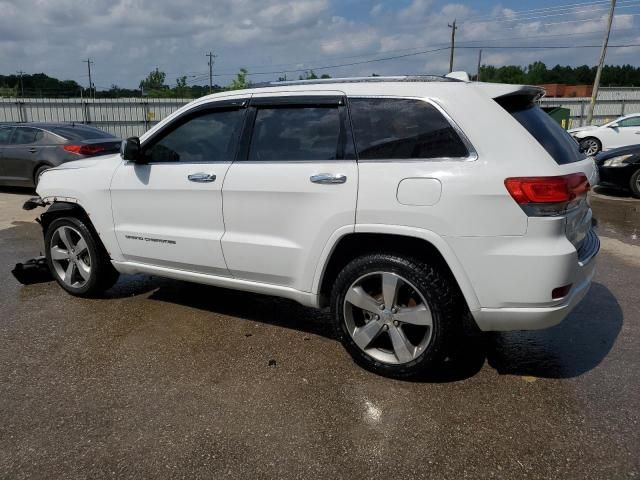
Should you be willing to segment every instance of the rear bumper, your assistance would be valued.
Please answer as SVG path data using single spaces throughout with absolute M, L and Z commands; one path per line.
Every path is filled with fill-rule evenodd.
M 478 311 L 472 312 L 478 326 L 482 331 L 536 330 L 554 326 L 560 323 L 586 295 L 589 290 L 595 271 L 595 256 L 585 265 L 581 267 L 581 283 L 573 286 L 569 294 L 560 305 L 549 307 L 517 308 L 500 308 L 496 309 L 482 308 Z
M 564 236 L 531 239 L 521 238 L 467 239 L 453 243 L 456 254 L 460 257 L 478 296 L 480 307 L 471 312 L 479 328 L 484 331 L 534 330 L 551 327 L 561 322 L 582 299 L 588 291 L 595 272 L 595 259 L 601 244 L 592 229 L 578 252 Z M 571 288 L 565 297 L 552 300 L 552 289 L 570 284 Z

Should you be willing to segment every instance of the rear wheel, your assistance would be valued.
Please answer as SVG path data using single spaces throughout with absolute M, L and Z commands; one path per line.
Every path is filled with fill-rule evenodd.
M 111 287 L 117 280 L 119 275 L 112 265 L 106 252 L 100 243 L 96 240 L 95 235 L 82 220 L 74 217 L 65 217 L 54 220 L 48 228 L 45 237 L 45 245 L 47 262 L 52 274 L 61 287 L 73 295 L 86 297 L 93 296 Z
M 404 378 L 421 374 L 441 360 L 446 352 L 457 321 L 455 289 L 448 277 L 436 267 L 418 260 L 389 254 L 374 254 L 355 259 L 345 267 L 336 280 L 331 299 L 333 321 L 339 338 L 357 363 L 370 370 L 383 375 Z
M 639 169 L 631 176 L 630 183 L 630 190 L 634 197 L 639 198 L 640 198 L 640 169 Z
M 34 174 L 34 186 L 37 187 L 38 185 L 41 173 L 51 168 L 52 167 L 44 165 L 37 168 Z
M 580 141 L 580 147 L 583 152 L 588 156 L 593 156 L 600 152 L 602 148 L 602 144 L 597 138 L 593 137 L 588 137 Z

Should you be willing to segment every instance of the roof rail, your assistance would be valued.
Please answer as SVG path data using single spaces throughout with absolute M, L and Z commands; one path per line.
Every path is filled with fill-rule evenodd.
M 380 82 L 457 82 L 462 80 L 453 78 L 435 75 L 401 75 L 397 76 L 383 76 L 361 77 L 354 77 L 332 78 L 320 79 L 281 81 L 275 81 L 258 83 L 251 86 L 250 88 L 259 88 L 280 86 L 299 85 L 329 84 L 340 83 L 357 83 Z

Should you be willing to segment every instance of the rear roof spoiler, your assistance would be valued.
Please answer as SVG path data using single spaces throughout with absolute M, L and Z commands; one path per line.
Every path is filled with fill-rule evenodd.
M 542 87 L 526 85 L 516 85 L 493 83 L 487 83 L 480 82 L 472 84 L 486 95 L 496 100 L 503 97 L 513 97 L 511 96 L 527 97 L 531 99 L 530 101 L 533 102 L 537 101 L 545 95 L 545 91 Z
M 481 91 L 495 100 L 496 102 L 509 111 L 512 111 L 530 107 L 537 101 L 545 95 L 545 91 L 542 87 L 523 85 L 493 84 L 489 83 L 476 83 L 475 86 Z

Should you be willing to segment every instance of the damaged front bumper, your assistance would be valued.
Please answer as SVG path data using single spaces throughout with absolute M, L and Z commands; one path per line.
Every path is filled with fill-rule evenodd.
M 38 196 L 31 198 L 24 203 L 22 208 L 27 211 L 32 210 L 38 207 L 43 207 L 47 205 L 47 204 L 43 199 Z

